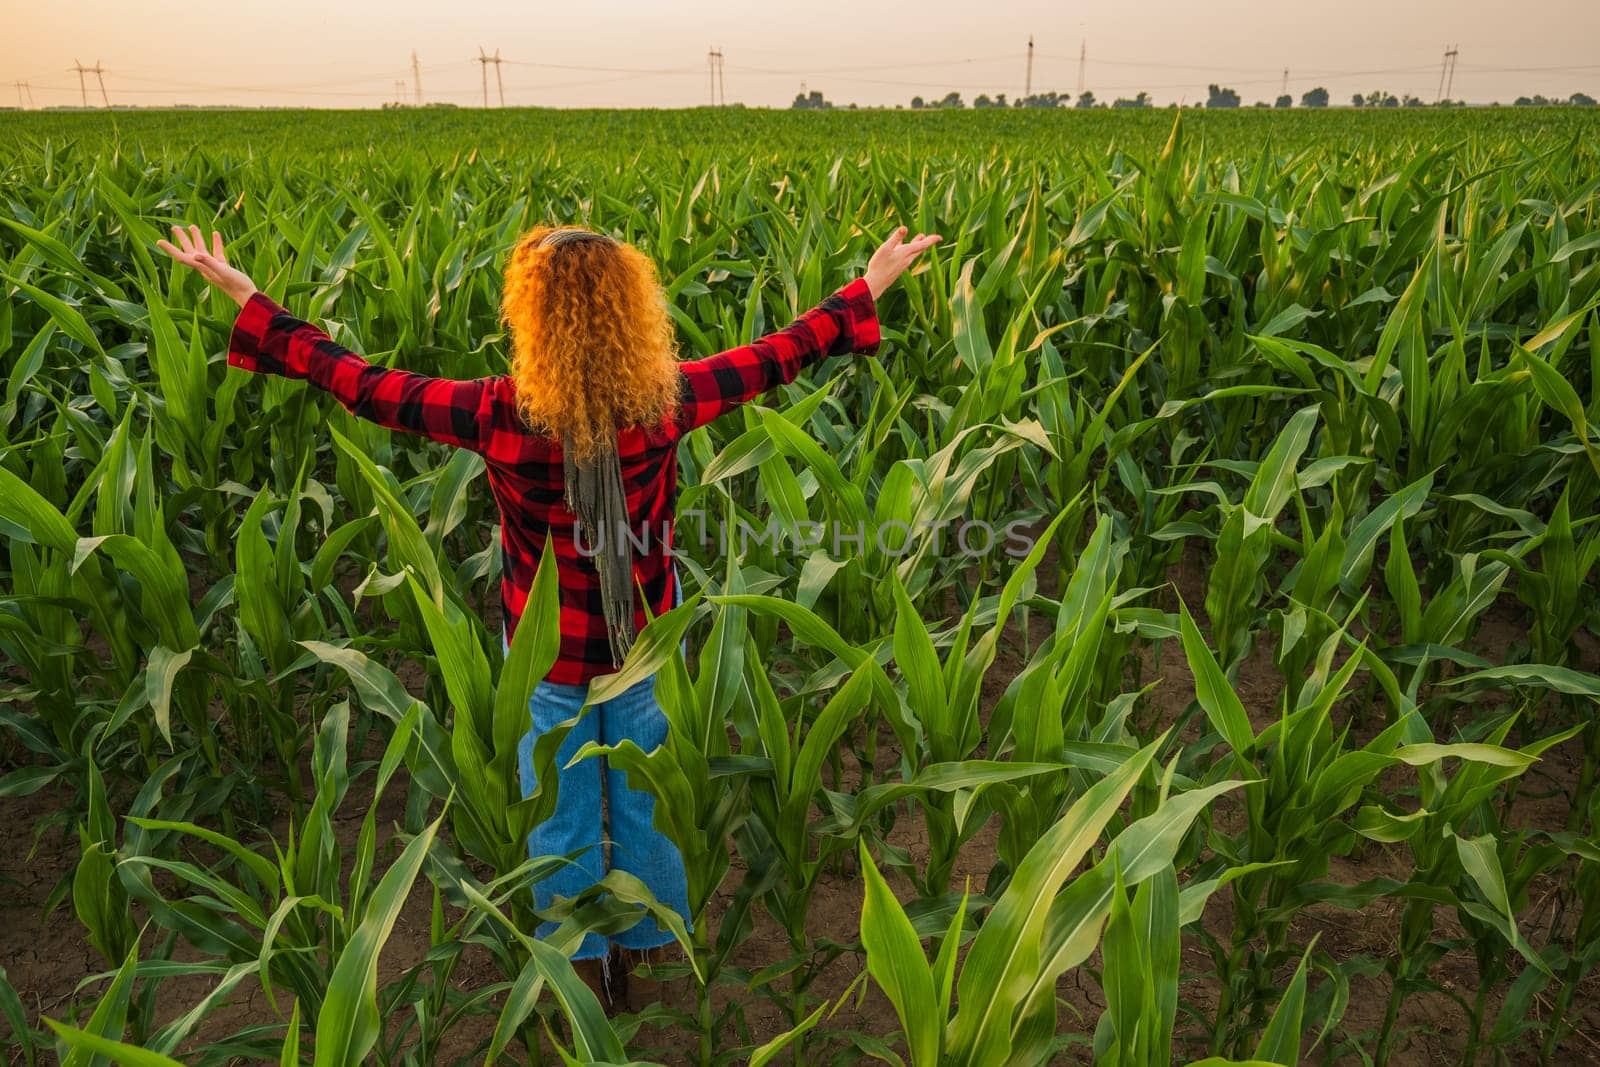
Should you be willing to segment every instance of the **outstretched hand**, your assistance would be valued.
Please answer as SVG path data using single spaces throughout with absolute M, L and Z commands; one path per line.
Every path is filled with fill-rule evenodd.
M 159 239 L 156 245 L 178 262 L 195 270 L 210 284 L 224 293 L 242 307 L 257 290 L 253 281 L 246 275 L 229 264 L 225 254 L 222 236 L 219 230 L 212 233 L 209 253 L 200 227 L 192 225 L 186 229 L 175 224 L 172 229 L 178 244 Z
M 942 240 L 942 236 L 935 234 L 929 235 L 919 234 L 909 242 L 903 241 L 909 229 L 903 225 L 896 229 L 871 257 L 864 277 L 875 301 L 907 270 L 920 254 Z

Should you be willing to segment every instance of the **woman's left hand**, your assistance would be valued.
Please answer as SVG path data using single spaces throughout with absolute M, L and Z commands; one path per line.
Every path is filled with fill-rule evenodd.
M 201 229 L 193 224 L 187 230 L 174 224 L 172 231 L 177 240 L 177 245 L 161 239 L 156 245 L 177 261 L 195 270 L 210 284 L 224 293 L 237 304 L 242 307 L 258 289 L 250 277 L 228 264 L 220 231 L 213 232 L 211 239 L 211 252 L 207 252 Z

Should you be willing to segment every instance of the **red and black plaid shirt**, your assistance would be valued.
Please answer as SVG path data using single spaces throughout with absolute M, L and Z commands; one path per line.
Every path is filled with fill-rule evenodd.
M 576 685 L 613 671 L 596 567 L 573 539 L 575 516 L 565 505 L 561 442 L 531 431 L 516 414 L 513 380 L 504 375 L 460 382 L 373 365 L 257 291 L 242 308 L 230 337 L 229 366 L 308 381 L 328 391 L 356 416 L 481 453 L 501 516 L 503 559 L 502 593 L 508 641 L 526 602 L 547 534 L 553 533 L 559 571 L 561 647 L 548 681 Z M 676 416 L 660 428 L 628 427 L 618 434 L 618 450 L 632 528 L 650 533 L 646 552 L 635 557 L 634 578 L 645 598 L 635 604 L 635 628 L 646 625 L 645 601 L 654 615 L 669 610 L 674 601 L 673 570 L 669 563 L 671 526 L 677 493 L 676 444 L 684 435 L 782 383 L 793 381 L 802 369 L 828 355 L 875 352 L 881 339 L 874 301 L 864 279 L 856 279 L 781 330 L 751 343 L 704 359 L 681 363 L 681 402 Z

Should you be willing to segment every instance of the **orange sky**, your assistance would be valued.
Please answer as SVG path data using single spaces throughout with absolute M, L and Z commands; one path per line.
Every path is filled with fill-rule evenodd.
M 1520 94 L 1600 94 L 1600 1 L 1521 0 L 1513 6 L 1481 0 L 1210 0 L 1138 0 L 1087 9 L 1055 0 L 827 4 L 614 0 L 553 5 L 501 0 L 235 0 L 0 0 L 0 103 L 17 104 L 16 80 L 27 80 L 37 106 L 79 102 L 74 62 L 103 63 L 113 104 L 220 104 L 367 107 L 395 98 L 399 78 L 410 84 L 410 53 L 419 52 L 424 99 L 481 105 L 479 46 L 500 50 L 507 105 L 688 107 L 708 102 L 707 49 L 722 48 L 726 101 L 783 107 L 803 84 L 841 104 L 890 105 L 959 89 L 969 103 L 979 92 L 1018 94 L 1024 87 L 1026 38 L 1035 37 L 1034 89 L 1076 89 L 1080 42 L 1088 41 L 1087 86 L 1104 100 L 1148 89 L 1157 102 L 1203 99 L 1212 80 L 1235 87 L 1247 103 L 1277 96 L 1287 66 L 1291 95 L 1324 84 L 1341 104 L 1354 92 L 1382 89 L 1432 100 L 1438 91 L 1441 53 L 1448 43 L 1461 47 L 1454 96 L 1475 102 L 1508 101 Z M 87 81 L 92 104 L 99 97 L 92 74 Z

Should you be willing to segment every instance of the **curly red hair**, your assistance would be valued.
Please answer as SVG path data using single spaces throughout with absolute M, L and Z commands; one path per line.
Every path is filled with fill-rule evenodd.
M 568 441 L 575 460 L 586 462 L 613 443 L 617 430 L 634 425 L 655 428 L 674 415 L 679 397 L 675 332 L 654 264 L 634 246 L 605 238 L 543 242 L 554 228 L 539 225 L 521 237 L 506 265 L 501 318 L 510 329 L 513 345 L 512 371 L 518 412 L 533 430 Z

